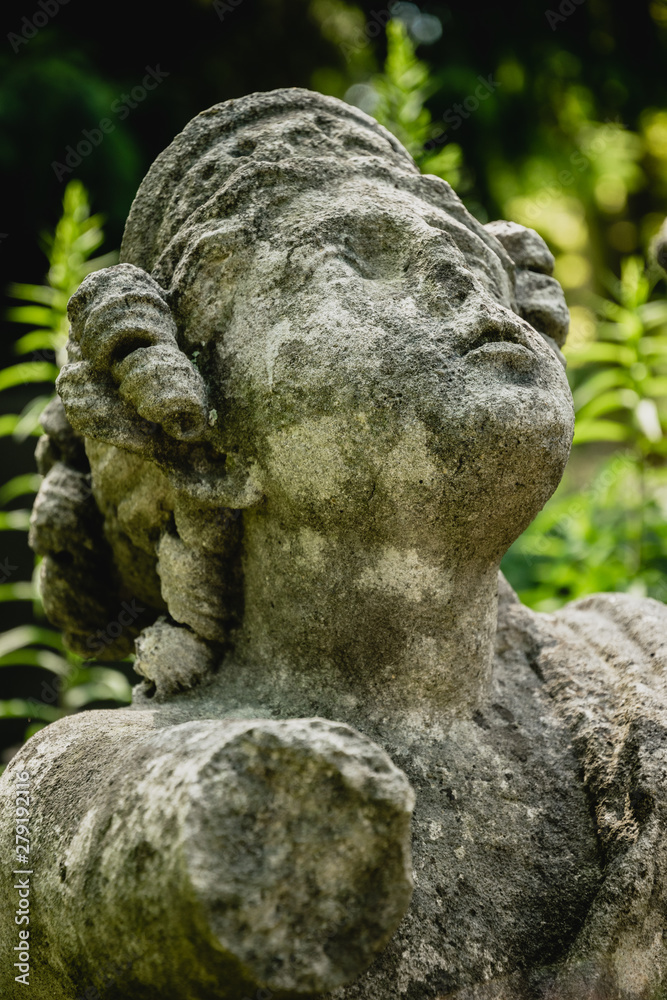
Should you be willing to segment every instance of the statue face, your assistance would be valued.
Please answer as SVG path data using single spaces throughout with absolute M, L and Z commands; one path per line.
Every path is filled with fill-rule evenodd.
M 412 194 L 377 181 L 353 179 L 334 191 L 307 192 L 290 201 L 235 279 L 235 299 L 224 323 L 217 306 L 197 310 L 196 329 L 188 322 L 186 338 L 215 341 L 220 426 L 242 453 L 258 462 L 268 506 L 282 518 L 323 530 L 372 532 L 378 537 L 449 546 L 501 553 L 536 514 L 559 481 L 569 451 L 573 424 L 571 397 L 563 368 L 544 339 L 512 310 L 513 281 L 510 267 L 480 237 L 445 213 Z M 225 288 L 224 261 L 203 267 L 187 299 L 211 303 L 212 276 Z

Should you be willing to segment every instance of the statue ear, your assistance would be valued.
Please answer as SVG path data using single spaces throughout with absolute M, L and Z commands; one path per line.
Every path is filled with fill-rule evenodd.
M 536 231 L 509 221 L 499 220 L 487 224 L 485 228 L 501 243 L 515 265 L 515 293 L 518 313 L 534 327 L 554 350 L 565 367 L 565 360 L 560 350 L 564 344 L 568 332 L 570 317 L 562 289 L 558 281 L 552 277 L 555 261 L 546 243 Z
M 225 455 L 216 425 L 216 412 L 210 407 L 208 387 L 193 361 L 181 350 L 177 340 L 177 328 L 162 287 L 146 272 L 132 264 L 122 264 L 90 274 L 69 302 L 71 324 L 67 363 L 63 368 L 56 383 L 70 423 L 78 434 L 133 452 L 158 465 L 177 489 L 201 503 L 241 508 L 257 503 L 261 495 L 257 474 L 251 464 L 234 455 Z

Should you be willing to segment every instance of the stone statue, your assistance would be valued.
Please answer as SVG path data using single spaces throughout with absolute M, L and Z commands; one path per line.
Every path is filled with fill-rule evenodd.
M 31 542 L 41 555 L 44 605 L 74 651 L 104 659 L 126 656 L 135 641 L 140 683 L 127 710 L 83 712 L 48 727 L 29 741 L 2 777 L 2 954 L 29 954 L 32 998 L 283 1000 L 324 994 L 334 1000 L 647 1000 L 667 996 L 667 608 L 657 601 L 599 594 L 548 616 L 524 608 L 499 573 L 500 558 L 554 492 L 569 454 L 574 415 L 561 353 L 569 318 L 547 246 L 536 233 L 506 221 L 480 225 L 444 180 L 422 175 L 396 139 L 358 109 L 305 90 L 283 90 L 219 104 L 195 118 L 151 167 L 130 210 L 119 265 L 88 276 L 71 302 L 70 355 L 45 418 L 37 459 L 45 476 L 32 517 Z M 30 853 L 15 850 L 15 797 L 23 782 L 30 786 Z M 19 877 L 31 881 L 29 939 L 19 935 Z M 13 969 L 2 995 L 24 996 Z

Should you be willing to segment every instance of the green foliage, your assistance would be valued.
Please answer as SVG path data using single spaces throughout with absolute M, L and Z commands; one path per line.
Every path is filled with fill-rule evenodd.
M 388 50 L 383 74 L 373 77 L 372 84 L 378 98 L 373 111 L 376 119 L 392 131 L 414 157 L 422 157 L 424 145 L 430 136 L 431 114 L 425 106 L 426 101 L 437 89 L 437 83 L 432 77 L 429 66 L 418 58 L 405 25 L 400 20 L 391 20 L 387 26 L 387 40 Z
M 574 444 L 605 441 L 618 441 L 630 444 L 637 459 L 666 457 L 667 451 L 667 301 L 650 299 L 659 275 L 650 277 L 641 258 L 633 256 L 623 260 L 620 281 L 610 280 L 613 299 L 599 298 L 597 302 L 600 319 L 595 340 L 571 343 L 566 349 L 577 416 Z
M 374 48 L 365 32 L 366 25 L 364 12 L 358 7 L 343 0 L 311 0 L 309 11 L 311 19 L 318 25 L 321 36 L 338 47 L 345 69 L 336 69 L 330 66 L 319 67 L 314 70 L 311 77 L 311 87 L 320 92 L 343 98 L 350 85 L 366 78 L 377 69 Z
M 576 413 L 573 460 L 576 465 L 597 446 L 619 442 L 624 448 L 605 463 L 588 487 L 578 492 L 565 484 L 506 555 L 502 566 L 524 602 L 539 610 L 550 611 L 575 598 L 601 591 L 623 591 L 667 601 L 667 320 L 667 301 L 652 297 L 659 275 L 648 271 L 643 260 L 632 255 L 622 262 L 620 280 L 608 279 L 612 298 L 596 298 L 599 319 L 593 338 L 576 340 L 565 348 Z
M 40 415 L 53 394 L 53 384 L 63 361 L 68 329 L 67 302 L 88 272 L 117 262 L 117 253 L 91 258 L 104 241 L 101 216 L 90 214 L 87 192 L 79 181 L 72 181 L 66 187 L 63 200 L 63 213 L 54 233 L 41 239 L 50 265 L 45 285 L 13 284 L 9 290 L 10 296 L 22 303 L 9 309 L 8 319 L 31 327 L 15 344 L 15 352 L 27 359 L 0 372 L 0 391 L 29 383 L 41 384 L 43 390 L 18 414 L 7 414 L 0 419 L 0 435 L 11 436 L 18 441 L 40 434 Z M 37 667 L 49 673 L 50 680 L 42 685 L 42 701 L 20 699 L 0 700 L 0 718 L 39 719 L 46 723 L 98 699 L 129 702 L 129 685 L 123 673 L 102 667 L 91 667 L 63 649 L 60 633 L 48 627 L 24 624 L 0 636 L 0 667 Z M 27 505 L 20 509 L 0 510 L 0 530 L 27 531 L 31 504 L 42 478 L 34 474 L 24 474 L 11 479 L 0 487 L 0 509 L 20 498 Z M 34 603 L 36 616 L 41 618 L 41 606 L 35 581 L 0 583 L 0 602 L 18 601 Z
M 372 78 L 371 85 L 375 94 L 372 110 L 374 117 L 398 138 L 413 156 L 423 172 L 443 177 L 460 190 L 462 179 L 462 151 L 459 145 L 451 142 L 437 152 L 432 152 L 426 147 L 434 132 L 431 114 L 425 102 L 437 91 L 439 84 L 426 63 L 418 59 L 406 26 L 399 20 L 390 20 L 387 25 L 387 57 L 383 73 Z
M 539 611 L 551 611 L 574 599 L 598 592 L 626 592 L 667 601 L 667 481 L 662 470 L 647 470 L 629 453 L 620 453 L 606 461 L 585 490 L 575 491 L 566 482 L 505 556 L 502 568 L 524 602 Z

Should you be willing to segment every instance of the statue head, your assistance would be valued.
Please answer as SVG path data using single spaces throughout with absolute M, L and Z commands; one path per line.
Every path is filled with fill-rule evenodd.
M 556 345 L 528 323 L 518 295 L 517 273 L 527 273 L 520 256 L 472 217 L 446 181 L 422 174 L 395 138 L 366 114 L 335 99 L 300 90 L 284 90 L 220 104 L 195 118 L 156 161 L 140 187 L 128 219 L 119 267 L 89 277 L 73 301 L 73 365 L 95 366 L 104 355 L 109 398 L 115 391 L 159 432 L 134 444 L 114 436 L 130 412 L 91 425 L 90 402 L 77 410 L 70 386 L 84 376 L 66 370 L 59 385 L 73 424 L 90 436 L 136 450 L 165 470 L 176 492 L 177 524 L 185 522 L 189 495 L 201 516 L 201 506 L 255 510 L 286 525 L 388 544 L 397 538 L 456 561 L 496 563 L 556 488 L 568 456 L 573 426 L 571 397 Z
M 563 370 L 546 341 L 517 314 L 514 265 L 500 242 L 470 215 L 446 181 L 420 175 L 410 157 L 387 131 L 356 109 L 334 100 L 298 90 L 256 95 L 213 108 L 195 119 L 154 164 L 137 195 L 126 229 L 122 258 L 150 272 L 165 292 L 177 322 L 179 344 L 205 374 L 226 451 L 238 450 L 256 467 L 267 503 L 288 517 L 357 530 L 373 494 L 378 531 L 410 530 L 415 515 L 471 537 L 476 531 L 487 533 L 493 520 L 504 546 L 536 513 L 559 481 L 572 437 L 572 408 Z

